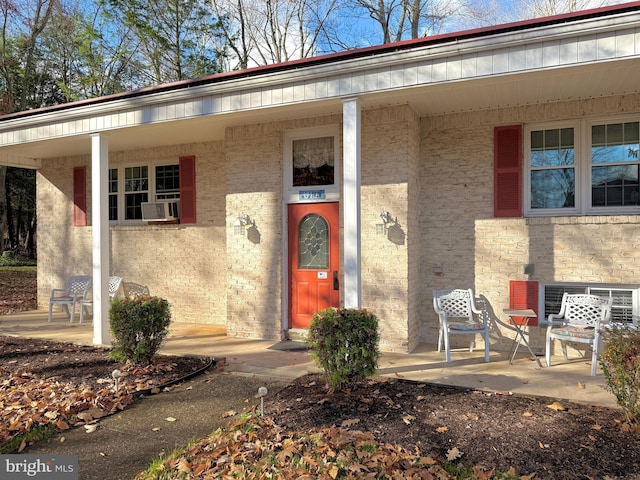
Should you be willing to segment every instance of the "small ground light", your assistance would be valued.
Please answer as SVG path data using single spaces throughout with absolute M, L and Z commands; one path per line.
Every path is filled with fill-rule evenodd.
M 267 388 L 265 387 L 260 387 L 258 390 L 258 395 L 260 396 L 261 404 L 261 417 L 264 413 L 264 397 L 268 392 Z
M 114 370 L 113 370 L 111 375 L 113 378 L 115 382 L 115 389 L 116 393 L 118 391 L 119 383 L 119 379 L 121 376 L 121 371 L 117 369 L 116 369 Z

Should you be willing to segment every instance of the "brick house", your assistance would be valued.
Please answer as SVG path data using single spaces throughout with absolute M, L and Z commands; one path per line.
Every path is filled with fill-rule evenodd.
M 363 306 L 379 316 L 383 351 L 411 352 L 419 343 L 435 343 L 438 332 L 431 291 L 443 288 L 471 288 L 488 303 L 492 325 L 492 350 L 508 349 L 514 334 L 501 310 L 521 301 L 536 308 L 541 316 L 553 312 L 563 291 L 590 291 L 614 296 L 614 314 L 618 320 L 634 321 L 640 308 L 640 223 L 638 146 L 640 142 L 640 2 L 420 39 L 218 75 L 0 117 L 0 164 L 37 169 L 38 234 L 38 303 L 46 308 L 50 291 L 71 274 L 92 272 L 95 286 L 94 343 L 108 343 L 107 276 L 114 275 L 149 286 L 152 293 L 170 300 L 174 321 L 226 325 L 228 336 L 279 340 L 291 329 L 306 328 L 311 312 L 326 305 Z M 542 333 L 531 330 L 533 348 L 542 346 Z M 173 203 L 179 202 L 179 220 L 174 219 Z

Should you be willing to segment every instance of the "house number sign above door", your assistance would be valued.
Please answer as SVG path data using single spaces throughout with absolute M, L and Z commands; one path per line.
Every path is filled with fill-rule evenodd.
M 318 200 L 325 199 L 325 190 L 308 190 L 304 191 L 300 191 L 299 194 L 299 199 L 302 200 Z

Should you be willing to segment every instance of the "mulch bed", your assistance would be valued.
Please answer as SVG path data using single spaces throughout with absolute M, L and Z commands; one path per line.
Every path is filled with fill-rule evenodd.
M 332 394 L 327 393 L 326 385 L 317 374 L 299 378 L 269 401 L 268 408 L 276 423 L 285 430 L 302 431 L 334 426 L 373 433 L 378 443 L 399 445 L 410 451 L 418 450 L 424 455 L 434 456 L 445 462 L 448 457 L 470 466 L 481 466 L 487 471 L 515 472 L 519 475 L 535 474 L 535 478 L 568 479 L 640 478 L 640 433 L 625 423 L 623 411 L 541 398 L 527 398 L 515 395 L 491 393 L 415 382 L 399 379 L 368 379 Z

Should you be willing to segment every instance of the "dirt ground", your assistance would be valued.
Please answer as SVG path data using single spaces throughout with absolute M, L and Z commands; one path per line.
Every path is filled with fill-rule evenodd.
M 557 402 L 542 398 L 528 398 L 433 385 L 397 379 L 370 379 L 331 395 L 317 374 L 300 378 L 279 392 L 274 406 L 276 423 L 285 429 L 299 431 L 333 425 L 347 425 L 352 429 L 373 432 L 378 442 L 402 446 L 410 451 L 419 450 L 444 460 L 455 447 L 460 454 L 459 460 L 466 465 L 507 472 L 512 466 L 519 475 L 536 474 L 536 478 L 569 479 L 640 478 L 640 435 L 631 431 L 623 422 L 624 416 L 620 410 Z
M 379 442 L 402 446 L 411 451 L 417 450 L 443 460 L 453 451 L 458 453 L 458 461 L 470 466 L 479 466 L 505 472 L 512 468 L 520 475 L 536 474 L 536 478 L 569 479 L 640 478 L 640 435 L 627 427 L 620 410 L 566 403 L 560 404 L 541 398 L 527 398 L 438 386 L 397 379 L 370 379 L 329 395 L 319 375 L 307 375 L 286 386 L 268 400 L 267 412 L 284 430 L 303 431 L 332 426 L 372 432 Z M 105 378 L 113 369 L 105 349 L 49 342 L 41 340 L 0 337 L 0 354 L 2 378 L 5 385 L 12 378 L 45 377 L 49 383 L 83 385 L 84 390 L 105 391 Z M 136 385 L 148 388 L 191 374 L 199 365 L 195 359 L 172 358 L 170 372 L 163 368 L 128 374 L 128 383 L 135 389 Z M 15 410 L 4 408 L 0 424 L 9 425 Z M 41 401 L 30 393 L 31 402 Z M 6 396 L 3 401 L 6 408 L 10 405 Z
M 320 376 L 310 375 L 298 379 L 268 398 L 267 412 L 279 426 L 291 431 L 304 431 L 334 426 L 373 433 L 379 442 L 402 446 L 411 451 L 416 450 L 444 461 L 448 457 L 469 466 L 480 466 L 505 472 L 512 468 L 520 475 L 536 474 L 530 478 L 560 479 L 640 479 L 640 433 L 626 424 L 621 410 L 557 402 L 543 398 L 529 398 L 445 387 L 396 379 L 370 379 L 329 395 Z M 87 410 L 88 406 L 100 404 L 103 411 L 122 409 L 135 402 L 136 392 L 160 391 L 159 387 L 191 374 L 203 365 L 202 360 L 191 358 L 166 358 L 153 368 L 124 370 L 119 395 L 113 394 L 113 380 L 110 375 L 114 368 L 106 349 L 0 336 L 0 445 L 19 430 L 24 422 L 57 420 L 54 407 L 46 405 L 53 389 L 62 398 L 71 391 L 76 413 Z M 29 309 L 35 298 L 35 275 L 14 274 L 10 279 L 0 274 L 0 314 Z M 28 413 L 18 419 L 16 405 L 27 400 L 40 411 L 40 417 Z M 244 401 L 238 410 L 246 409 L 248 405 Z M 76 420 L 75 428 L 81 428 L 83 423 Z M 61 428 L 74 427 L 63 422 Z
M 0 316 L 21 311 L 32 310 L 37 308 L 36 281 L 36 272 L 35 268 L 0 268 Z

